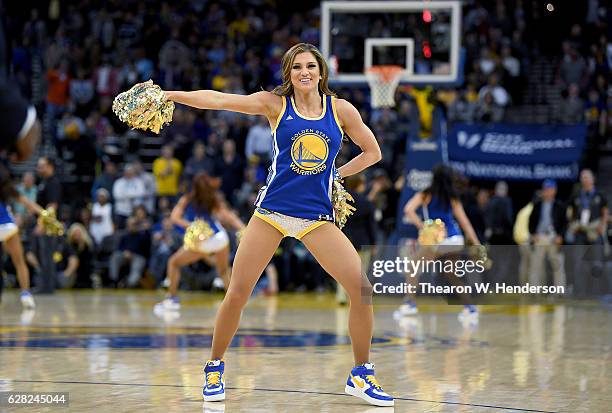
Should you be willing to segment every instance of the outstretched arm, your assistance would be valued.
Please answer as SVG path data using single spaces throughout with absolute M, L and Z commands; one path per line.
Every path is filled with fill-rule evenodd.
M 242 95 L 225 93 L 212 90 L 186 91 L 165 91 L 166 99 L 182 104 L 200 109 L 225 110 L 252 115 L 261 115 L 265 116 L 269 119 L 276 120 L 282 108 L 282 98 L 270 92 L 264 91 L 257 92 L 249 95 Z
M 36 203 L 29 200 L 26 196 L 22 195 L 21 194 L 17 200 L 17 201 L 22 204 L 30 211 L 38 215 L 43 211 L 42 207 Z
M 381 160 L 382 157 L 380 148 L 373 133 L 364 123 L 358 110 L 350 103 L 343 99 L 337 99 L 337 109 L 340 123 L 342 128 L 355 144 L 361 148 L 363 152 L 338 169 L 338 171 L 342 177 L 353 175 L 360 172 L 370 166 Z

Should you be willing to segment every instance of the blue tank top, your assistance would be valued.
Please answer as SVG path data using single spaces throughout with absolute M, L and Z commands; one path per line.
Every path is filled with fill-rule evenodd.
M 462 235 L 458 224 L 453 214 L 451 205 L 442 203 L 440 200 L 432 196 L 428 205 L 422 207 L 427 209 L 429 215 L 429 219 L 441 219 L 444 223 L 446 227 L 447 233 L 447 237 L 458 235 Z
M 273 131 L 273 158 L 266 183 L 259 192 L 255 205 L 273 211 L 290 216 L 314 220 L 323 220 L 334 221 L 334 214 L 331 201 L 335 159 L 341 147 L 343 135 L 336 111 L 336 98 L 324 94 L 322 115 L 313 119 L 298 113 L 293 97 L 283 97 L 283 107 Z
M 188 202 L 183 214 L 183 219 L 189 222 L 192 222 L 198 219 L 206 221 L 214 232 L 216 234 L 222 230 L 221 226 L 206 210 L 195 207 L 192 202 Z M 186 229 L 177 225 L 176 228 L 180 233 L 184 233 Z
M 9 206 L 2 202 L 0 202 L 0 225 L 4 224 L 13 223 L 14 223 L 14 218 L 11 212 Z

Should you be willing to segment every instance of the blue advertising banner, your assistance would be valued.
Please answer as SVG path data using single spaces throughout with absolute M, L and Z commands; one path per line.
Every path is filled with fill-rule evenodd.
M 577 176 L 578 170 L 586 135 L 586 125 L 541 125 L 519 124 L 454 124 L 451 129 L 447 139 L 449 163 L 456 169 L 468 177 L 488 179 L 521 180 L 540 180 L 548 178 L 560 180 L 574 180 Z

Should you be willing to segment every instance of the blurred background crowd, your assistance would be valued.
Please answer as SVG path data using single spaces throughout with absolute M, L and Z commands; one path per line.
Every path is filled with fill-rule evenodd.
M 130 130 L 111 113 L 112 98 L 136 83 L 150 79 L 166 90 L 214 89 L 241 94 L 267 90 L 280 83 L 280 61 L 285 50 L 299 41 L 319 44 L 320 2 L 306 1 L 291 4 L 291 12 L 276 0 L 176 1 L 84 0 L 73 2 L 27 1 L 6 5 L 11 75 L 25 96 L 34 103 L 43 122 L 44 142 L 35 161 L 15 166 L 19 190 L 30 199 L 55 204 L 68 229 L 66 237 L 54 241 L 52 258 L 30 230 L 22 231 L 28 262 L 35 274 L 54 272 L 58 286 L 77 287 L 119 286 L 152 288 L 164 281 L 166 258 L 182 244 L 168 217 L 176 199 L 188 190 L 191 178 L 200 171 L 216 177 L 224 199 L 247 221 L 258 190 L 265 181 L 270 158 L 271 132 L 266 120 L 227 112 L 198 111 L 178 106 L 172 123 L 156 137 Z M 609 236 L 607 225 L 599 225 L 596 239 L 573 237 L 566 232 L 584 209 L 591 211 L 587 223 L 607 216 L 606 189 L 599 188 L 598 181 L 606 182 L 602 157 L 612 154 L 612 95 L 609 70 L 612 65 L 611 12 L 602 1 L 577 2 L 574 18 L 547 16 L 541 1 L 470 0 L 463 2 L 462 43 L 466 53 L 464 85 L 453 88 L 399 88 L 396 108 L 372 110 L 367 88 L 335 88 L 339 96 L 351 100 L 375 134 L 383 150 L 383 160 L 364 175 L 346 181 L 351 192 L 360 194 L 360 211 L 346 230 L 357 245 L 384 244 L 395 226 L 397 205 L 403 177 L 406 134 L 416 123 L 420 133 L 427 133 L 434 108 L 442 108 L 449 122 L 493 122 L 586 123 L 589 131 L 582 165 L 588 168 L 574 184 L 558 184 L 554 182 L 523 184 L 483 181 L 465 182 L 463 193 L 466 209 L 482 241 L 495 244 L 528 243 L 537 240 L 539 220 L 527 228 L 527 240 L 519 211 L 531 202 L 543 202 L 534 194 L 553 192 L 563 214 L 554 217 L 561 243 L 599 243 Z M 281 290 L 325 290 L 332 285 L 299 241 L 284 240 L 274 259 Z M 213 278 L 205 264 L 186 269 L 183 288 L 208 289 Z M 32 227 L 32 217 L 22 208 L 14 206 L 19 223 L 25 229 Z M 345 144 L 337 162 L 340 166 L 358 152 L 355 145 Z M 524 237 L 513 236 L 516 224 Z

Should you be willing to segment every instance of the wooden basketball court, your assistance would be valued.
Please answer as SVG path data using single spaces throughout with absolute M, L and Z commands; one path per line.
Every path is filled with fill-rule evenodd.
M 69 392 L 69 407 L 30 407 L 22 411 L 179 412 L 386 412 L 608 412 L 611 405 L 612 370 L 610 362 L 612 335 L 611 310 L 596 303 L 570 302 L 555 305 L 524 307 L 483 307 L 478 325 L 464 326 L 456 319 L 458 308 L 434 301 L 420 301 L 420 315 L 398 321 L 392 318 L 393 306 L 377 306 L 372 356 L 383 389 L 397 397 L 395 409 L 370 406 L 343 393 L 345 380 L 353 364 L 347 329 L 348 309 L 336 306 L 333 295 L 285 295 L 253 298 L 245 311 L 239 332 L 226 356 L 227 400 L 223 403 L 203 403 L 201 393 L 203 362 L 208 358 L 215 312 L 222 296 L 182 293 L 183 308 L 179 317 L 160 318 L 153 314 L 153 304 L 162 297 L 158 293 L 101 291 L 60 292 L 52 296 L 38 296 L 36 313 L 22 312 L 16 290 L 4 291 L 0 312 L 0 391 Z M 10 407 L 0 406 L 0 411 L 12 411 Z

